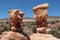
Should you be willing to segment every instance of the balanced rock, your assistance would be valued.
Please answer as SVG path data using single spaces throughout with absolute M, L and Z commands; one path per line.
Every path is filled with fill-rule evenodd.
M 36 21 L 37 25 L 37 29 L 42 29 L 40 30 L 36 30 L 41 33 L 45 33 L 46 31 L 46 23 L 48 16 L 48 8 L 49 4 L 48 3 L 44 3 L 46 4 L 43 4 L 33 7 L 34 14 L 34 18 Z

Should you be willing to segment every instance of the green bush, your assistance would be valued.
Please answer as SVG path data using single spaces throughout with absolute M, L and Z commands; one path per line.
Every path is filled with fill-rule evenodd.
M 3 30 L 0 30 L 0 36 L 2 34 Z
M 35 33 L 36 33 L 36 27 L 33 27 L 32 32 Z
M 57 30 L 51 29 L 53 30 L 47 33 L 54 35 L 52 36 L 54 36 L 58 38 L 60 38 L 60 33 L 57 31 L 60 31 L 60 30 L 55 29 Z
M 8 28 L 6 27 L 4 27 L 4 31 L 8 31 Z

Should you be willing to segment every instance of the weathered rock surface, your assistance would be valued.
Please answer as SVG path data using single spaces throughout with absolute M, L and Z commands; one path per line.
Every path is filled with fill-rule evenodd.
M 39 5 L 38 5 L 33 8 L 35 10 L 39 8 L 48 8 L 49 4 L 47 3 Z
M 33 33 L 30 37 L 31 40 L 60 40 L 60 39 L 57 38 L 52 35 L 48 34 L 36 33 L 34 35 Z
M 37 26 L 37 31 L 41 33 L 45 33 L 46 31 L 46 23 L 48 16 L 48 8 L 49 4 L 48 3 L 44 3 L 46 4 L 43 4 L 33 7 L 34 15 L 34 19 L 36 20 Z M 42 30 L 39 30 L 40 29 Z
M 18 33 L 21 29 L 21 25 L 24 13 L 25 12 L 20 11 L 22 10 L 16 9 L 14 10 L 10 10 L 9 12 L 10 18 L 9 16 L 11 26 L 11 30 L 14 31 L 18 31 Z
M 46 4 L 43 4 L 33 7 L 34 15 L 35 20 L 38 21 L 44 21 L 42 20 L 46 21 L 48 17 L 48 8 L 49 4 L 48 3 L 44 3 Z
M 27 40 L 29 39 L 22 34 L 17 32 L 8 31 L 10 32 L 3 32 L 1 36 L 0 35 L 0 40 Z

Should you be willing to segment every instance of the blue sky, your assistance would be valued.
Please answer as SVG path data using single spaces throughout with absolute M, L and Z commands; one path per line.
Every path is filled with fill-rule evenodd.
M 49 3 L 48 14 L 50 16 L 60 16 L 60 0 L 0 0 L 0 18 L 9 18 L 9 14 L 8 11 L 14 9 L 12 10 L 17 9 L 19 9 L 23 11 L 24 12 L 25 12 L 24 18 L 25 17 L 33 17 L 34 15 L 34 13 L 32 9 L 33 7 L 39 5 L 40 4 Z

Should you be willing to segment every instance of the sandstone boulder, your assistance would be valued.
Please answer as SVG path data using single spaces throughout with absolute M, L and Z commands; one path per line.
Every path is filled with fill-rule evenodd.
M 60 40 L 60 39 L 57 38 L 49 34 L 45 34 L 39 33 L 35 33 L 31 35 L 30 38 L 32 40 Z
M 17 32 L 8 31 L 10 32 L 3 32 L 1 36 L 0 35 L 1 39 L 0 40 L 27 40 L 29 39 L 22 34 Z

